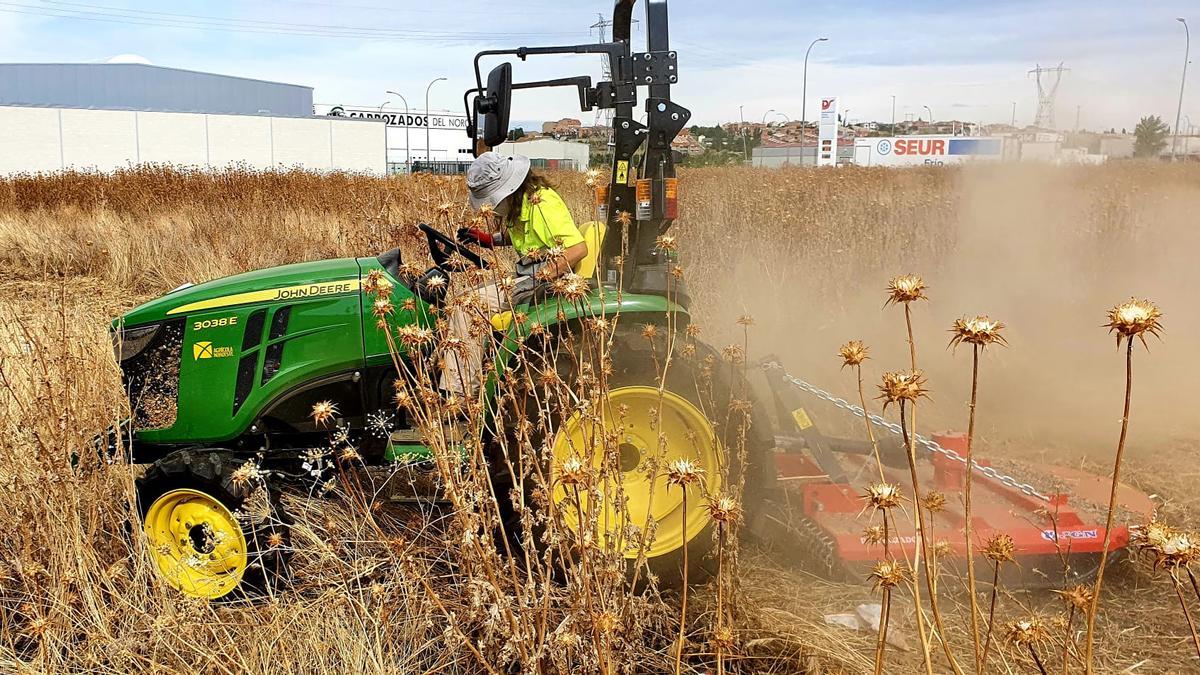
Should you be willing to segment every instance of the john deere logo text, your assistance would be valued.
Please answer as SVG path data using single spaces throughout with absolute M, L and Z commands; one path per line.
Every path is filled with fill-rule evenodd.
M 193 343 L 193 355 L 195 360 L 219 358 L 225 358 L 233 355 L 233 347 L 214 347 L 211 342 L 203 341 Z
M 354 283 L 349 281 L 339 281 L 313 284 L 305 286 L 296 286 L 277 289 L 277 295 L 272 299 L 281 300 L 288 300 L 302 298 L 308 298 L 326 295 L 348 293 L 354 290 Z

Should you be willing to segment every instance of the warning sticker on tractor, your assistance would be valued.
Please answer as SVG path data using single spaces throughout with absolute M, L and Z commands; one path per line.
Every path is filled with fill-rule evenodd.
M 628 185 L 629 165 L 629 161 L 618 161 L 616 173 L 616 183 L 622 185 Z
M 798 408 L 791 412 L 792 417 L 798 427 L 801 431 L 806 430 L 814 426 L 814 424 L 809 417 L 803 408 Z

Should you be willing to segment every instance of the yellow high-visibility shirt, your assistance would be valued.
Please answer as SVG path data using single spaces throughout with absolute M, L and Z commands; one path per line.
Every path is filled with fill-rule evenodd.
M 565 202 L 553 189 L 541 188 L 532 196 L 526 194 L 523 198 L 521 212 L 517 222 L 508 227 L 509 239 L 519 255 L 524 256 L 534 250 L 544 250 L 556 247 L 566 249 L 584 241 L 583 236 L 576 225 Z

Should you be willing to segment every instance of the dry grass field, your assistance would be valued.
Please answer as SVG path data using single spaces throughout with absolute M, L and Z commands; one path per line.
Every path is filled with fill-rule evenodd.
M 196 174 L 148 168 L 105 176 L 70 174 L 0 180 L 0 672 L 513 672 L 522 643 L 496 639 L 492 604 L 450 564 L 456 544 L 439 535 L 446 512 L 391 515 L 382 530 L 338 498 L 292 504 L 295 590 L 251 604 L 187 601 L 154 580 L 132 514 L 133 474 L 129 466 L 70 459 L 100 432 L 127 415 L 106 327 L 117 314 L 183 283 L 303 260 L 374 254 L 401 245 L 407 260 L 425 260 L 415 223 L 466 220 L 465 189 L 458 178 L 319 176 L 297 172 Z M 1120 424 L 1125 362 L 1105 328 L 1107 309 L 1133 296 L 1153 299 L 1164 311 L 1162 339 L 1138 347 L 1125 481 L 1154 496 L 1162 519 L 1181 528 L 1198 527 L 1200 426 L 1189 387 L 1200 379 L 1200 264 L 1200 167 L 1125 163 L 1102 167 L 998 166 L 957 169 L 692 170 L 683 174 L 677 235 L 695 320 L 716 348 L 748 336 L 749 359 L 776 353 L 789 371 L 846 398 L 858 395 L 836 352 L 844 341 L 861 338 L 872 347 L 868 381 L 908 363 L 902 313 L 883 307 L 889 278 L 909 272 L 923 275 L 930 300 L 913 306 L 914 328 L 932 398 L 922 404 L 922 430 L 966 428 L 971 357 L 946 349 L 954 319 L 984 312 L 1004 322 L 1009 346 L 985 352 L 976 436 L 978 454 L 1110 472 Z M 822 580 L 799 563 L 750 542 L 741 550 L 733 603 L 732 641 L 721 666 L 730 672 L 871 673 L 876 635 L 827 625 L 823 616 L 880 600 L 868 580 L 846 584 Z M 1097 629 L 1097 673 L 1200 672 L 1189 629 L 1166 572 L 1122 561 L 1106 577 Z M 629 604 L 634 615 L 602 650 L 613 660 L 593 662 L 568 632 L 533 661 L 542 672 L 673 672 L 679 598 L 654 595 Z M 997 608 L 997 626 L 1038 612 L 1051 627 L 1040 651 L 1050 672 L 1063 670 L 1065 604 L 1050 591 L 1005 591 Z M 684 672 L 712 672 L 714 615 L 724 615 L 713 586 L 697 586 L 690 598 Z M 919 672 L 921 664 L 910 597 L 893 607 L 892 631 L 908 648 L 889 648 L 889 673 Z M 945 593 L 948 639 L 961 656 L 972 651 L 967 609 L 962 593 Z M 989 665 L 993 672 L 1039 672 L 1027 649 L 999 638 Z M 580 174 L 551 176 L 580 221 L 590 219 L 591 195 Z M 565 624 L 579 597 L 543 588 L 541 596 Z M 1076 618 L 1072 638 L 1082 642 L 1082 624 Z

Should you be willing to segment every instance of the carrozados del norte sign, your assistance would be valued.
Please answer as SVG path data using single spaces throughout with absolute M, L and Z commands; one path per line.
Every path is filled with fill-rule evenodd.
M 402 127 L 459 130 L 465 130 L 468 122 L 465 116 L 457 115 L 435 114 L 428 115 L 367 109 L 349 108 L 342 106 L 332 106 L 326 114 L 327 116 L 382 120 L 387 126 Z

